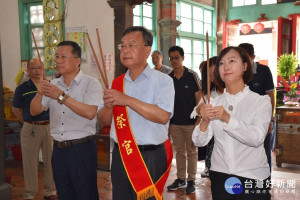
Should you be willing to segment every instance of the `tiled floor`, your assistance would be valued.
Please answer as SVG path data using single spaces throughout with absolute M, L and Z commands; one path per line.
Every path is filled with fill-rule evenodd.
M 283 163 L 282 168 L 277 168 L 273 161 L 272 182 L 278 186 L 274 186 L 272 190 L 272 200 L 293 200 L 300 199 L 300 165 L 284 164 Z M 199 160 L 198 164 L 196 186 L 196 190 L 195 194 L 190 194 L 188 195 L 184 194 L 184 189 L 180 189 L 173 192 L 168 192 L 165 187 L 164 196 L 164 200 L 194 200 L 198 199 L 205 200 L 211 200 L 210 182 L 209 178 L 201 178 L 200 174 L 204 168 L 204 162 Z M 24 188 L 24 184 L 22 176 L 22 163 L 19 161 L 6 161 L 6 167 L 5 174 L 7 177 L 11 177 L 11 200 L 22 200 L 22 192 Z M 112 200 L 111 193 L 112 188 L 111 184 L 110 171 L 104 171 L 98 170 L 98 186 L 99 190 L 100 198 L 104 200 Z M 39 185 L 40 185 L 38 194 L 34 200 L 43 200 L 43 171 L 40 166 L 39 175 Z M 173 158 L 172 168 L 168 179 L 166 185 L 171 184 L 176 177 L 176 170 L 175 161 Z M 288 182 L 289 184 L 288 189 L 287 186 Z M 296 182 L 290 185 L 294 181 Z M 284 186 L 284 188 L 280 187 Z

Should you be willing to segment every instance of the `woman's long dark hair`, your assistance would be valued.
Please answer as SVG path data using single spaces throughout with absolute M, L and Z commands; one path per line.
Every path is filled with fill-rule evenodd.
M 208 91 L 207 90 L 207 61 L 203 67 L 201 74 L 202 80 L 202 91 L 203 95 L 207 95 Z M 209 59 L 210 68 L 214 65 L 216 65 L 217 61 L 217 56 L 215 56 Z M 216 84 L 213 83 L 211 79 L 211 83 L 210 92 L 217 89 L 217 90 L 219 89 Z

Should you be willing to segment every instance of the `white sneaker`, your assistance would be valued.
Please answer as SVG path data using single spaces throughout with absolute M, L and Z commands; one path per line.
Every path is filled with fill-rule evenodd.
M 201 174 L 201 177 L 209 177 L 209 168 L 208 170 L 207 166 Z

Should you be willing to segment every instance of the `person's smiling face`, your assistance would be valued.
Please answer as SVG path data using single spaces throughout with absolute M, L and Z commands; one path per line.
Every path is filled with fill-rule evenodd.
M 247 68 L 247 63 L 243 63 L 242 59 L 239 54 L 236 50 L 230 49 L 221 59 L 219 65 L 219 70 L 220 76 L 224 83 L 226 84 L 236 82 L 241 80 L 242 79 L 243 81 L 243 75 Z

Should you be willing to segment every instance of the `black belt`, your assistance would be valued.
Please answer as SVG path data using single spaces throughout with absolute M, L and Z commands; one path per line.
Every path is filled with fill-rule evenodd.
M 60 148 L 64 148 L 67 147 L 72 146 L 86 142 L 90 140 L 94 139 L 94 136 L 89 136 L 84 138 L 71 140 L 65 141 L 61 141 L 61 142 L 54 140 L 54 144 Z
M 138 145 L 139 150 L 142 151 L 151 151 L 155 150 L 163 144 L 158 144 L 160 145 Z M 118 143 L 115 142 L 115 147 L 118 148 Z

